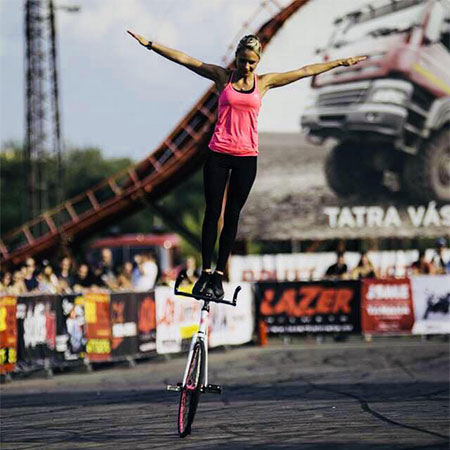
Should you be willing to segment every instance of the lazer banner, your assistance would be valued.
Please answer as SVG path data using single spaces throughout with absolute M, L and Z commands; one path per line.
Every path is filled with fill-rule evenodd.
M 111 330 L 110 307 L 110 297 L 108 293 L 87 293 L 84 295 L 85 305 L 86 333 L 87 341 L 86 348 L 89 360 L 93 362 L 108 361 L 111 359 Z
M 429 275 L 425 276 L 417 276 L 411 277 L 411 281 L 415 314 L 415 323 L 412 332 L 415 334 L 450 334 L 450 275 L 438 275 L 432 276 Z
M 57 306 L 57 322 L 56 353 L 65 361 L 73 361 L 82 360 L 85 356 L 87 340 L 86 335 L 85 304 L 85 298 L 77 294 L 68 294 L 59 296 Z
M 13 371 L 15 367 L 17 359 L 17 337 L 16 312 L 17 298 L 13 296 L 4 295 L 6 296 L 0 296 L 0 373 L 2 374 Z
M 34 369 L 46 367 L 53 365 L 56 361 L 56 312 L 57 296 L 51 295 L 41 295 L 37 296 L 25 296 L 17 298 L 17 308 L 16 312 L 17 322 L 17 363 L 23 367 L 30 369 Z
M 256 299 L 260 316 L 266 323 L 270 333 L 352 333 L 360 332 L 360 281 L 322 281 L 320 282 L 288 282 L 282 283 L 262 282 L 256 284 Z
M 403 333 L 410 334 L 414 323 L 414 311 L 412 297 L 411 287 L 409 279 L 368 279 L 362 281 L 361 306 L 361 313 L 362 329 L 363 333 L 368 333 L 373 334 L 384 333 L 399 334 Z

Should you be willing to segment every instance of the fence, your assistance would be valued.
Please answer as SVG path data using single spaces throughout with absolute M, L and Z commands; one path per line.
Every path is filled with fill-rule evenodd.
M 177 353 L 186 350 L 191 336 L 197 331 L 200 303 L 193 300 L 176 298 L 171 287 L 160 286 L 153 291 L 138 293 L 132 292 L 114 293 L 97 292 L 78 295 L 0 296 L 0 367 L 2 373 L 26 371 L 43 368 L 50 369 L 92 362 L 117 361 L 140 358 L 154 354 Z M 358 281 L 275 282 L 241 283 L 242 288 L 236 308 L 215 304 L 211 305 L 209 347 L 244 344 L 252 340 L 257 324 L 265 323 L 269 334 L 341 333 L 364 334 L 450 334 L 450 274 L 396 279 L 371 279 Z M 236 284 L 231 282 L 225 286 L 226 295 L 230 296 Z

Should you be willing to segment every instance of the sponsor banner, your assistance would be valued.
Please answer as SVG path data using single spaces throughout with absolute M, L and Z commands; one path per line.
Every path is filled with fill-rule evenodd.
M 336 252 L 321 252 L 319 253 L 303 253 L 260 255 L 231 255 L 230 260 L 230 280 L 234 282 L 247 281 L 251 282 L 258 281 L 300 281 L 319 280 L 324 278 L 327 268 L 336 262 Z M 418 258 L 418 250 L 398 251 L 372 251 L 367 254 L 380 277 L 391 277 L 402 278 L 408 276 L 410 267 Z M 354 252 L 345 252 L 345 261 L 350 271 L 357 266 L 360 259 L 360 253 Z M 430 249 L 426 251 L 427 260 L 432 261 L 436 256 L 435 250 Z M 450 258 L 450 249 L 445 249 L 444 256 L 445 261 Z
M 6 296 L 0 296 L 0 373 L 3 374 L 14 370 L 17 358 L 17 336 L 16 313 L 17 298 L 14 296 Z
M 201 302 L 185 297 L 179 297 L 175 296 L 172 287 L 161 286 L 155 288 L 156 320 L 157 327 L 156 340 L 156 349 L 158 353 L 178 353 L 188 347 L 189 339 L 197 332 L 200 318 Z
M 20 368 L 25 368 L 34 369 L 46 367 L 48 362 L 53 365 L 56 361 L 56 311 L 57 297 L 49 295 L 39 295 L 37 296 L 22 296 L 17 299 L 17 307 L 16 311 L 17 325 L 17 363 Z
M 353 333 L 360 332 L 360 281 L 323 281 L 319 282 L 286 282 L 282 283 L 266 282 L 256 283 L 256 298 L 260 317 L 266 322 L 269 333 Z
M 450 275 L 426 275 L 411 277 L 411 281 L 415 315 L 415 322 L 412 330 L 413 334 L 450 334 Z
M 111 356 L 119 358 L 137 354 L 138 343 L 137 334 L 137 300 L 134 293 L 123 293 L 114 293 L 110 295 L 111 327 L 112 334 L 111 345 Z
M 155 289 L 157 331 L 156 336 L 156 348 L 158 353 L 177 353 L 188 349 L 191 337 L 198 331 L 202 302 L 185 297 L 178 297 L 174 295 L 173 288 L 161 286 Z M 209 318 L 209 346 L 214 347 L 224 345 L 237 345 L 251 341 L 254 326 L 251 284 L 241 282 L 242 290 L 239 295 L 237 307 L 211 303 Z M 224 283 L 225 297 L 231 298 L 237 284 L 229 283 Z M 182 288 L 187 290 L 193 286 Z
M 85 299 L 82 295 L 74 294 L 67 294 L 58 297 L 57 306 L 57 324 L 56 351 L 60 359 L 64 361 L 73 361 L 82 360 L 85 356 L 87 340 L 86 333 L 85 304 Z
M 250 283 L 239 283 L 242 289 L 239 294 L 236 307 L 221 304 L 211 303 L 209 346 L 214 347 L 225 345 L 240 345 L 251 341 L 254 328 L 253 299 L 252 287 Z M 236 283 L 225 283 L 224 287 L 225 293 L 225 298 L 232 299 L 235 288 L 239 285 Z
M 361 304 L 361 312 L 362 332 L 371 334 L 384 333 L 398 334 L 403 333 L 410 334 L 414 323 L 414 312 L 411 287 L 409 278 L 403 279 L 368 279 L 362 281 Z
M 134 294 L 137 301 L 137 321 L 138 343 L 138 353 L 142 354 L 156 350 L 156 316 L 155 297 L 154 290 L 150 292 L 142 293 L 136 293 Z
M 86 335 L 87 339 L 86 349 L 89 360 L 93 362 L 107 361 L 111 360 L 111 331 L 110 308 L 110 295 L 107 293 L 87 293 L 84 295 L 85 305 Z

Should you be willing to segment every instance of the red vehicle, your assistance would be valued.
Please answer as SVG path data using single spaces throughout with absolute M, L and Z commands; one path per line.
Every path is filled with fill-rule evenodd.
M 305 112 L 301 119 L 302 127 L 312 140 L 321 142 L 330 136 L 338 141 L 326 161 L 326 177 L 329 185 L 340 197 L 377 191 L 382 187 L 386 173 L 395 174 L 401 190 L 418 200 L 450 201 L 450 137 L 449 133 L 450 113 L 450 2 L 446 0 L 380 0 L 335 20 L 335 27 L 327 47 L 317 51 L 327 60 L 366 54 L 369 59 L 353 67 L 344 67 L 316 76 L 311 83 L 316 95 L 314 105 Z
M 134 255 L 151 252 L 155 255 L 159 267 L 162 272 L 166 272 L 180 264 L 180 252 L 181 238 L 176 234 L 170 233 L 164 234 L 129 234 L 118 236 L 97 239 L 89 245 L 87 256 L 89 262 L 95 266 L 101 259 L 101 250 L 108 247 L 112 252 L 115 265 L 120 265 L 127 261 L 133 262 Z

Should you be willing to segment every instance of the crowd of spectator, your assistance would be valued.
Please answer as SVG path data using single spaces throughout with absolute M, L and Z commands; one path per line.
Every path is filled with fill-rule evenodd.
M 329 266 L 324 277 L 331 279 L 353 279 L 376 278 L 380 276 L 370 259 L 367 253 L 362 251 L 359 262 L 356 267 L 350 270 L 345 262 L 345 253 L 339 250 L 336 255 L 336 263 Z M 419 251 L 418 259 L 412 263 L 408 270 L 408 275 L 429 275 L 450 273 L 450 261 L 446 260 L 443 253 L 446 243 L 444 239 L 439 239 L 436 244 L 435 256 L 429 261 L 424 250 Z
M 173 284 L 175 272 L 160 273 L 155 256 L 150 253 L 145 253 L 134 255 L 133 262 L 127 261 L 117 267 L 113 260 L 113 254 L 109 248 L 102 248 L 100 261 L 96 264 L 89 264 L 83 261 L 78 263 L 68 256 L 61 258 L 56 267 L 52 266 L 48 260 L 43 260 L 38 266 L 32 257 L 27 258 L 24 265 L 13 271 L 2 272 L 0 280 L 0 292 L 4 292 L 14 295 L 20 295 L 28 293 L 46 293 L 50 294 L 79 293 L 104 289 L 115 291 L 147 291 L 153 289 L 157 281 L 161 284 L 169 285 Z M 356 267 L 350 270 L 346 264 L 344 252 L 336 252 L 336 262 L 326 269 L 325 279 L 354 279 L 375 278 L 379 276 L 367 253 L 363 252 Z M 408 275 L 450 273 L 450 261 L 445 260 L 443 252 L 445 245 L 445 239 L 438 240 L 434 257 L 429 261 L 424 251 L 419 251 L 418 259 L 408 268 Z M 184 273 L 186 282 L 193 285 L 199 276 L 195 258 L 189 256 L 181 269 Z
M 7 271 L 2 273 L 0 281 L 0 292 L 5 292 L 15 295 L 20 295 L 28 293 L 40 293 L 57 294 L 77 292 L 81 293 L 91 290 L 107 289 L 116 291 L 123 290 L 147 291 L 154 287 L 158 277 L 159 270 L 154 256 L 149 253 L 135 255 L 133 262 L 126 262 L 119 266 L 114 265 L 112 251 L 105 247 L 101 252 L 101 258 L 98 264 L 89 264 L 84 261 L 76 264 L 74 260 L 68 256 L 61 258 L 56 268 L 47 260 L 43 260 L 38 267 L 33 257 L 27 258 L 24 265 L 13 271 Z

